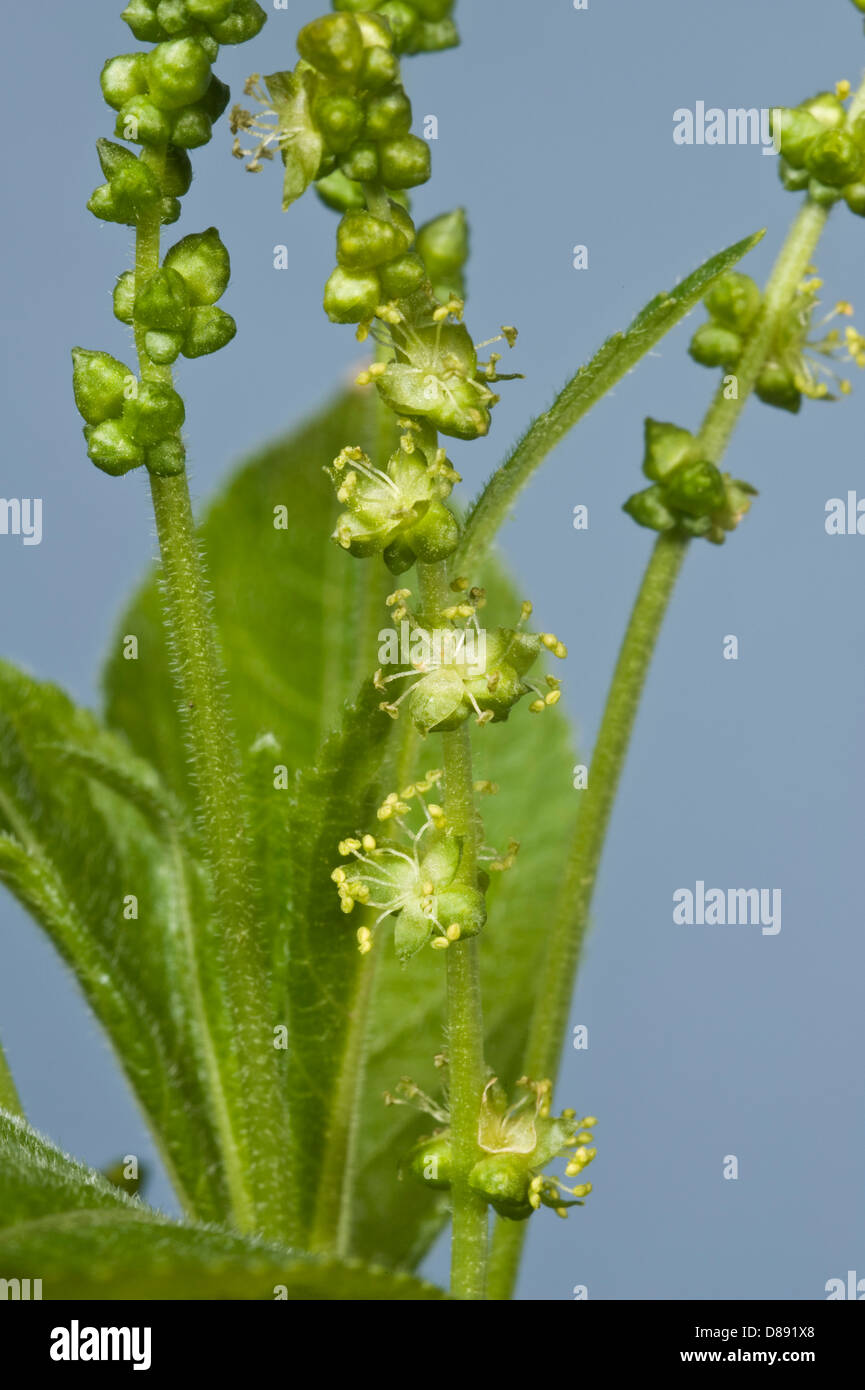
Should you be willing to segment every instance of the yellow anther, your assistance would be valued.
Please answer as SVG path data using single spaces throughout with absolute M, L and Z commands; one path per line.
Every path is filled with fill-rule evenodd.
M 346 879 L 345 869 L 337 868 L 332 871 L 331 880 L 337 884 L 340 885 L 344 883 Z
M 435 895 L 435 886 L 432 881 L 426 880 L 421 886 L 421 895 L 424 897 L 430 897 Z
M 341 911 L 347 915 L 351 914 L 354 908 L 354 899 L 344 895 L 341 899 Z
M 360 944 L 371 939 L 372 933 L 368 927 L 361 927 L 356 934 L 356 939 Z
M 459 940 L 462 934 L 460 924 L 454 923 L 447 928 L 446 935 L 449 941 L 453 942 Z
M 501 331 L 509 347 L 513 349 L 518 337 L 518 330 L 515 326 L 502 326 Z
M 563 1206 L 554 1208 L 556 1215 L 563 1219 L 568 1219 L 568 1209 Z
M 372 950 L 372 941 L 365 941 L 360 943 L 358 949 L 360 954 L 364 955 L 368 953 Z
M 529 704 L 529 708 L 530 712 L 537 713 L 545 712 L 546 706 L 544 699 L 537 699 Z
M 362 839 L 362 847 L 366 852 L 373 851 L 377 848 L 377 843 L 375 837 L 370 834 L 365 834 Z
M 593 1189 L 592 1183 L 586 1183 L 574 1188 L 574 1195 L 581 1198 L 589 1195 Z
M 553 654 L 560 659 L 565 659 L 568 654 L 568 650 L 565 644 L 561 642 L 558 642 L 553 650 Z
M 484 726 L 489 723 L 494 719 L 494 711 L 488 710 L 480 714 L 476 722 L 480 726 Z
M 598 1121 L 595 1117 L 584 1117 L 583 1123 L 588 1129 L 597 1125 Z
M 380 711 L 385 713 L 391 718 L 395 720 L 399 719 L 399 710 L 397 706 L 386 702 L 381 702 L 378 707 Z M 386 819 L 393 813 L 389 810 L 387 816 L 383 815 L 379 811 L 379 819 Z
M 446 949 L 450 946 L 450 942 L 447 937 L 435 937 L 431 943 L 432 949 L 443 950 L 441 949 Z
M 451 581 L 450 587 L 455 593 L 463 592 L 470 587 L 470 581 L 468 578 L 460 576 Z
M 547 706 L 554 706 L 561 700 L 561 690 L 550 690 L 544 698 L 544 701 Z
M 839 99 L 843 101 L 849 96 L 852 89 L 850 81 L 846 79 L 842 79 L 837 82 L 835 86 L 835 92 Z
M 533 614 L 533 604 L 529 601 L 524 601 L 521 605 L 521 621 L 525 621 Z
M 851 317 L 853 316 L 854 310 L 853 305 L 848 301 L 839 301 L 835 307 L 835 313 L 842 316 Z

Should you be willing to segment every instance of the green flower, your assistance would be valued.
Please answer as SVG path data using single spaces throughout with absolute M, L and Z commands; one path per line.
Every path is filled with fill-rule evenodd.
M 755 490 L 748 484 L 721 473 L 714 463 L 700 456 L 699 441 L 689 432 L 674 425 L 647 419 L 645 427 L 646 447 L 643 470 L 653 485 L 631 496 L 623 508 L 638 524 L 657 531 L 677 530 L 694 537 L 704 537 L 716 544 L 723 543 L 726 533 L 734 529 L 749 509 Z
M 335 484 L 338 498 L 345 508 L 335 525 L 334 539 L 354 556 L 361 557 L 382 553 L 392 570 L 398 574 L 419 559 L 429 563 L 447 558 L 455 550 L 460 534 L 453 514 L 443 505 L 458 478 L 443 451 L 430 446 L 428 454 L 415 443 L 415 436 L 409 432 L 404 436 L 399 449 L 391 456 L 385 470 L 377 469 L 359 447 L 344 449 L 328 470 Z

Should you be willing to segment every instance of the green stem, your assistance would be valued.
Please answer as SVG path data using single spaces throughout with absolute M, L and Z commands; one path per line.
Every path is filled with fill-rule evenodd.
M 0 1044 L 0 1109 L 19 1118 L 25 1118 L 24 1112 L 17 1089 L 2 1046 Z
M 608 827 L 639 704 L 661 627 L 690 541 L 672 532 L 658 538 L 638 594 L 613 676 L 590 769 L 588 787 L 582 794 L 574 841 L 550 935 L 526 1051 L 525 1074 L 555 1080 L 573 991 L 574 979 Z M 699 435 L 702 456 L 719 464 L 755 384 L 779 325 L 810 263 L 827 220 L 827 210 L 808 199 L 794 220 L 766 286 L 762 309 L 737 367 L 737 396 L 731 399 L 722 384 L 708 410 Z M 490 1298 L 509 1299 L 513 1294 L 525 1232 L 514 1224 L 498 1220 L 493 1237 L 490 1270 Z
M 287 1146 L 287 1124 L 271 1030 L 265 967 L 256 931 L 248 858 L 248 840 L 240 762 L 225 697 L 225 674 L 213 626 L 210 595 L 205 582 L 186 473 L 167 477 L 151 476 L 151 490 L 162 563 L 163 606 L 192 765 L 200 831 L 214 887 L 220 931 L 223 975 L 229 1011 L 227 1035 L 234 1039 L 234 1055 L 219 1058 L 224 1095 L 228 1097 L 234 1140 L 242 1155 L 242 1163 L 233 1162 L 234 1142 L 224 1156 L 232 1194 L 233 1219 L 241 1230 L 262 1230 L 274 1238 L 289 1239 L 292 1230 L 290 1188 L 284 1169 Z M 136 283 L 159 268 L 160 226 L 158 215 L 143 217 L 137 227 L 135 267 Z M 146 351 L 143 329 L 135 328 L 141 378 L 171 383 L 171 368 L 153 363 Z
M 489 1223 L 486 1202 L 469 1188 L 468 1175 L 479 1157 L 478 1124 L 486 1071 L 484 1059 L 484 1031 L 480 983 L 478 941 L 453 942 L 447 951 L 447 1019 L 450 1125 L 453 1155 L 451 1295 L 460 1300 L 484 1300 L 485 1294 Z M 477 828 L 469 726 L 466 722 L 457 730 L 442 734 L 444 777 L 444 809 L 449 825 L 462 843 L 458 880 L 472 886 L 477 886 Z M 434 624 L 449 601 L 446 565 L 418 565 L 423 609 L 427 623 Z

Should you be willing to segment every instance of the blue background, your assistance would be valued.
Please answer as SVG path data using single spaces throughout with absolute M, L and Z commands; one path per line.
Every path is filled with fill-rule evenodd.
M 807 405 L 798 420 L 751 401 L 728 456 L 729 467 L 761 488 L 753 513 L 725 547 L 692 546 L 653 668 L 612 828 L 571 1025 L 588 1025 L 590 1049 L 566 1054 L 559 1099 L 601 1116 L 593 1199 L 566 1224 L 547 1212 L 533 1220 L 520 1297 L 564 1301 L 583 1283 L 592 1299 L 822 1298 L 826 1279 L 865 1269 L 862 1184 L 862 978 L 863 538 L 825 535 L 825 500 L 861 487 L 865 381 L 846 403 Z M 677 107 L 791 104 L 845 76 L 855 83 L 865 59 L 861 17 L 846 0 L 596 1 L 577 13 L 569 0 L 459 0 L 463 48 L 407 65 L 416 118 L 438 116 L 433 182 L 416 199 L 422 217 L 465 202 L 474 228 L 469 323 L 480 338 L 516 322 L 525 381 L 506 388 L 490 440 L 453 452 L 473 492 L 513 438 L 609 332 L 714 251 L 762 225 L 769 233 L 746 269 L 763 279 L 797 206 L 758 147 L 676 147 L 671 116 Z M 129 259 L 131 231 L 92 220 L 83 204 L 99 177 L 93 142 L 111 126 L 96 80 L 104 57 L 131 47 L 118 0 L 69 3 L 6 6 L 3 20 L 5 404 L 0 496 L 44 498 L 44 541 L 36 548 L 0 535 L 0 652 L 94 704 L 110 624 L 155 550 L 142 476 L 115 483 L 87 464 L 70 390 L 69 346 L 75 342 L 123 353 L 126 332 L 111 316 L 110 289 Z M 196 496 L 206 498 L 248 447 L 294 423 L 358 357 L 351 333 L 326 324 L 319 295 L 332 263 L 333 218 L 312 197 L 281 215 L 276 168 L 250 179 L 230 157 L 227 124 L 195 159 L 181 231 L 217 223 L 231 249 L 235 272 L 225 303 L 241 324 L 231 349 L 181 370 Z M 516 573 L 572 650 L 566 694 L 589 750 L 624 622 L 652 542 L 619 509 L 638 484 L 644 414 L 697 427 L 715 382 L 685 354 L 692 321 L 674 332 L 558 449 L 521 501 L 503 539 Z M 95 1165 L 151 1146 L 107 1049 L 47 943 L 5 895 L 0 903 L 0 1028 L 31 1122 Z M 674 927 L 671 893 L 700 879 L 710 886 L 781 887 L 784 928 L 773 938 L 752 927 Z M 295 30 L 322 6 L 297 0 L 250 45 L 222 51 L 217 69 L 237 92 L 248 71 L 291 66 Z M 819 250 L 828 304 L 847 297 L 862 310 L 864 224 L 839 209 Z M 273 270 L 273 248 L 286 243 L 293 270 Z M 573 531 L 573 506 L 589 506 L 590 530 Z M 722 659 L 724 635 L 739 636 L 739 661 Z M 572 269 L 574 244 L 589 247 L 589 270 Z M 721 1176 L 726 1154 L 739 1157 L 738 1181 Z M 169 1203 L 160 1178 L 150 1195 Z

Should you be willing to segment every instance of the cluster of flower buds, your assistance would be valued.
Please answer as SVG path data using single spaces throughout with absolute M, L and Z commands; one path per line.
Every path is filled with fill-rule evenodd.
M 489 1082 L 484 1092 L 480 1112 L 478 1136 L 479 1157 L 469 1173 L 469 1184 L 502 1218 L 523 1221 L 543 1205 L 565 1218 L 570 1207 L 581 1206 L 593 1188 L 591 1182 L 569 1187 L 560 1178 L 544 1176 L 543 1169 L 556 1158 L 567 1158 L 566 1177 L 578 1177 L 596 1156 L 591 1129 L 598 1121 L 592 1116 L 579 1119 L 574 1110 L 566 1110 L 559 1116 L 550 1115 L 551 1081 L 535 1082 L 524 1076 L 517 1085 L 518 1097 L 513 1104 L 496 1078 Z M 393 1103 L 413 1104 L 445 1123 L 435 1134 L 417 1142 L 406 1163 L 407 1171 L 425 1186 L 446 1191 L 452 1182 L 453 1160 L 447 1113 L 407 1081 L 388 1099 Z
M 384 842 L 369 833 L 346 839 L 339 843 L 339 854 L 349 861 L 332 871 L 343 913 L 349 914 L 358 906 L 378 912 L 375 921 L 358 929 L 357 938 L 361 954 L 369 952 L 376 927 L 388 916 L 395 916 L 395 947 L 398 958 L 405 963 L 426 945 L 442 951 L 456 941 L 478 935 L 486 920 L 485 900 L 481 890 L 460 880 L 461 841 L 448 831 L 442 807 L 426 800 L 426 794 L 438 785 L 443 774 L 438 769 L 429 771 L 422 780 L 388 796 L 378 811 L 378 818 L 393 834 Z M 413 831 L 404 818 L 419 806 L 423 817 L 419 829 Z
M 266 21 L 266 13 L 257 0 L 131 0 L 121 15 L 136 38 L 142 42 L 157 43 L 189 37 L 197 39 L 213 59 L 218 45 L 235 45 L 256 37 Z
M 838 377 L 830 364 L 839 360 L 865 368 L 865 338 L 850 324 L 842 336 L 837 327 L 828 327 L 836 317 L 852 317 L 852 305 L 842 301 L 832 312 L 815 323 L 822 281 L 814 277 L 803 280 L 779 324 L 754 388 L 757 396 L 765 403 L 797 414 L 804 397 L 817 400 L 836 400 L 827 380 L 834 381 L 841 396 L 851 392 L 850 381 Z M 691 357 L 700 364 L 734 373 L 762 304 L 762 294 L 756 283 L 742 272 L 731 272 L 720 279 L 703 301 L 711 318 L 697 330 L 689 347 Z
M 756 492 L 749 484 L 721 473 L 715 464 L 701 457 L 699 440 L 688 431 L 673 424 L 647 419 L 645 431 L 646 447 L 643 470 L 653 485 L 629 497 L 623 509 L 641 525 L 660 532 L 677 530 L 693 537 L 703 537 L 716 544 L 723 543 L 726 533 L 734 529 L 749 509 Z
M 138 380 L 130 368 L 107 353 L 77 348 L 73 350 L 73 382 L 76 404 L 86 423 L 84 431 L 91 460 L 106 473 L 119 476 L 145 463 L 152 473 L 164 476 L 181 472 L 184 465 L 184 450 L 177 434 L 184 421 L 185 411 L 182 399 L 169 384 Z
M 211 63 L 216 51 L 199 38 L 181 38 L 158 44 L 151 51 L 119 55 L 108 60 L 101 73 L 101 87 L 106 103 L 117 111 L 115 134 L 124 140 L 147 146 L 162 146 L 169 144 L 187 149 L 202 146 L 210 140 L 213 125 L 228 105 L 229 89 L 212 73 Z
M 837 84 L 835 92 L 823 92 L 794 108 L 774 108 L 772 115 L 772 132 L 781 155 L 779 170 L 784 187 L 792 191 L 807 191 L 813 200 L 824 206 L 831 206 L 843 198 L 855 214 L 865 217 L 865 115 L 851 121 L 844 103 L 850 92 L 850 82 L 844 81 Z
M 422 735 L 456 730 L 474 715 L 479 725 L 507 720 L 513 707 L 526 695 L 535 695 L 529 707 L 536 714 L 556 705 L 561 698 L 560 681 L 547 675 L 543 684 L 525 677 L 544 649 L 562 660 L 568 654 L 565 645 L 552 633 L 537 634 L 524 631 L 524 625 L 532 611 L 532 605 L 525 602 L 516 628 L 497 628 L 487 632 L 478 627 L 477 611 L 485 602 L 484 590 L 468 590 L 467 580 L 455 580 L 464 595 L 440 616 L 447 619 L 450 627 L 429 634 L 422 621 L 405 606 L 411 592 L 403 588 L 390 596 L 387 602 L 397 620 L 406 622 L 418 639 L 421 654 L 412 664 L 386 676 L 380 668 L 375 675 L 376 686 L 386 695 L 391 684 L 409 682 L 396 699 L 391 695 L 379 708 L 396 720 L 404 700 L 412 723 Z
M 170 364 L 181 354 L 191 359 L 214 352 L 230 342 L 236 332 L 235 320 L 215 303 L 226 290 L 230 276 L 230 257 L 215 227 L 204 232 L 184 237 L 166 252 L 162 267 L 138 285 L 133 271 L 126 271 L 120 277 L 114 290 L 114 313 L 123 323 L 145 329 L 144 346 L 148 356 L 157 364 Z
M 394 47 L 398 52 L 410 54 L 440 51 L 456 46 L 459 42 L 459 36 L 452 18 L 455 0 L 334 0 L 334 10 L 356 14 L 367 14 L 373 11 L 386 20 L 393 35 Z
M 427 564 L 442 560 L 454 553 L 459 537 L 458 522 L 444 503 L 459 477 L 448 462 L 444 449 L 438 449 L 432 432 L 407 431 L 383 471 L 375 467 L 359 447 L 344 448 L 328 470 L 336 486 L 338 499 L 346 509 L 339 516 L 333 536 L 340 546 L 358 558 L 381 553 L 393 573 L 403 573 L 419 560 Z

